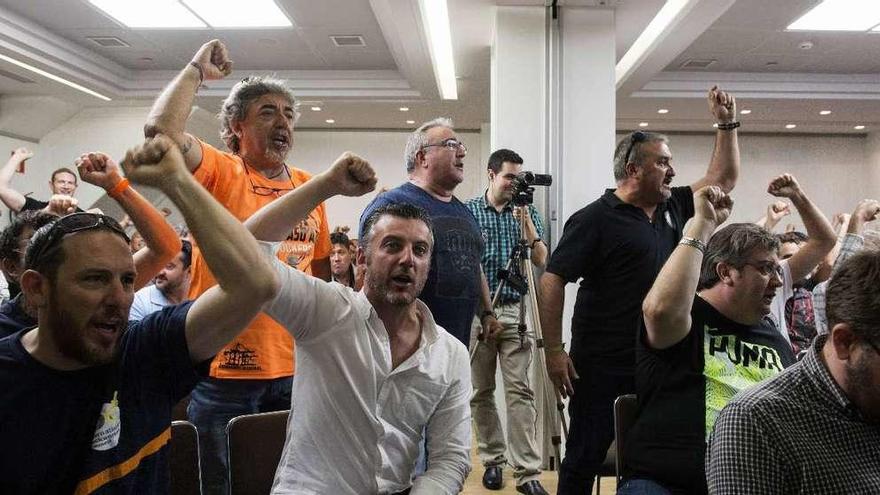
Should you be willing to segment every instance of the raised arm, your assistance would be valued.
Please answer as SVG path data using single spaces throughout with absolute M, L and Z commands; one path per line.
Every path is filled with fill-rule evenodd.
M 292 226 L 307 216 L 317 205 L 335 195 L 360 196 L 374 190 L 376 183 L 375 173 L 367 161 L 349 152 L 344 152 L 326 171 L 314 176 L 300 187 L 265 206 L 246 220 L 245 225 L 256 238 L 262 241 L 278 242 L 284 240 L 289 234 Z
M 120 173 L 118 164 L 108 155 L 100 152 L 82 154 L 76 163 L 80 177 L 83 181 L 104 189 L 110 197 L 114 199 L 125 212 L 136 229 L 143 237 L 146 247 L 138 251 L 133 256 L 137 272 L 134 287 L 137 290 L 147 285 L 162 268 L 181 251 L 181 242 L 175 231 L 166 221 L 163 214 L 159 211 L 125 181 Z
M 216 39 L 202 45 L 193 58 L 162 92 L 154 103 L 144 128 L 145 137 L 150 138 L 161 133 L 171 138 L 179 147 L 183 154 L 187 168 L 192 172 L 201 164 L 202 151 L 195 138 L 184 131 L 191 110 L 196 92 L 203 81 L 220 79 L 231 73 L 232 67 L 226 48 L 220 41 Z
M 790 206 L 786 201 L 776 201 L 768 205 L 765 216 L 756 221 L 755 224 L 771 232 L 783 217 L 787 216 L 791 213 Z
M 683 340 L 690 332 L 693 300 L 698 284 L 705 247 L 716 227 L 725 221 L 729 215 L 733 202 L 718 186 L 708 186 L 694 192 L 694 202 L 695 214 L 683 238 L 683 242 L 691 239 L 693 244 L 680 243 L 663 266 L 642 305 L 647 336 L 647 342 L 653 349 L 666 349 Z M 702 250 L 692 244 L 702 245 Z
M 708 102 L 710 111 L 719 127 L 716 131 L 715 144 L 710 163 L 705 176 L 691 185 L 692 192 L 708 185 L 717 185 L 726 193 L 732 192 L 738 178 L 740 163 L 740 158 L 738 144 L 738 134 L 736 128 L 723 130 L 722 126 L 735 122 L 736 116 L 736 105 L 734 97 L 720 90 L 717 86 L 713 86 L 708 92 Z
M 14 149 L 8 161 L 0 171 L 0 200 L 12 211 L 19 212 L 25 204 L 26 199 L 24 195 L 11 187 L 11 183 L 13 175 L 22 163 L 33 156 L 32 152 L 23 147 Z
M 148 186 L 156 187 L 166 194 L 180 211 L 198 243 L 203 257 L 218 283 L 198 298 L 187 315 L 185 331 L 191 360 L 201 362 L 213 356 L 239 333 L 257 315 L 263 304 L 272 299 L 278 291 L 278 281 L 274 271 L 247 229 L 197 183 L 186 168 L 181 153 L 170 138 L 161 135 L 128 152 L 122 166 L 131 181 Z
M 823 214 L 802 190 L 794 176 L 790 174 L 784 174 L 773 179 L 768 187 L 768 193 L 777 197 L 789 198 L 802 219 L 809 238 L 799 251 L 788 260 L 792 280 L 797 281 L 805 277 L 817 266 L 836 243 L 836 236 L 830 224 Z

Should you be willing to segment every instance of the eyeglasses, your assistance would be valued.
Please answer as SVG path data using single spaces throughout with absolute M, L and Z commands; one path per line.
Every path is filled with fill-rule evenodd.
M 285 170 L 291 185 L 291 189 L 281 188 L 276 188 L 264 186 L 259 186 L 254 183 L 249 172 L 249 166 L 243 163 L 245 172 L 247 176 L 253 192 L 260 196 L 274 196 L 279 197 L 284 194 L 295 189 L 295 185 L 293 182 L 292 177 L 288 168 L 284 165 L 284 170 Z
M 781 279 L 783 279 L 783 270 L 781 265 L 774 262 L 769 261 L 761 263 L 745 262 L 741 265 L 746 266 L 750 266 L 754 268 L 761 274 L 764 276 L 769 276 L 773 274 L 777 275 Z
M 107 227 L 124 238 L 126 243 L 130 243 L 130 239 L 118 222 L 109 216 L 83 212 L 70 214 L 40 228 L 33 236 L 33 249 L 26 257 L 26 267 L 33 267 L 39 264 L 49 251 L 59 244 L 61 240 L 65 235 L 87 230 L 97 229 L 103 226 Z
M 628 164 L 630 156 L 634 147 L 636 143 L 641 143 L 647 140 L 648 135 L 641 131 L 636 131 L 630 134 L 630 143 L 624 156 L 624 165 Z
M 437 147 L 445 147 L 453 151 L 461 150 L 463 153 L 467 154 L 467 147 L 461 142 L 453 138 L 450 138 L 438 143 L 424 145 L 422 148 Z

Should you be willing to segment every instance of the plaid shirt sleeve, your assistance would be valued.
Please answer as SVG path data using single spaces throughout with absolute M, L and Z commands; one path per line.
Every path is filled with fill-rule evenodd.
M 776 448 L 781 446 L 770 438 L 761 426 L 766 421 L 772 421 L 772 418 L 762 418 L 760 412 L 739 403 L 731 403 L 722 411 L 717 420 L 707 448 L 706 465 L 707 484 L 710 494 L 727 495 L 784 493 L 785 485 L 784 455 Z

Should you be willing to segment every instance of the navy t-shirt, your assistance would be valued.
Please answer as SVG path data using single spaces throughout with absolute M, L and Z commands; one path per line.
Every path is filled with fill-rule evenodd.
M 365 221 L 377 208 L 390 204 L 411 204 L 422 208 L 428 213 L 433 223 L 434 246 L 432 254 L 431 267 L 425 286 L 419 298 L 429 307 L 436 322 L 468 347 L 471 327 L 479 302 L 481 279 L 480 264 L 484 243 L 477 221 L 469 209 L 455 197 L 449 203 L 438 200 L 417 186 L 410 183 L 405 183 L 376 197 L 367 207 L 361 215 L 359 232 L 363 235 Z
M 35 327 L 38 321 L 25 312 L 23 305 L 23 296 L 20 292 L 18 295 L 0 305 L 0 338 L 6 337 L 26 328 Z
M 185 321 L 190 302 L 156 312 L 140 322 L 132 322 L 120 341 L 120 357 L 112 364 L 74 371 L 60 371 L 45 366 L 28 354 L 20 341 L 27 329 L 0 340 L 0 490 L 1 494 L 69 494 L 81 489 L 84 493 L 167 493 L 170 487 L 167 454 L 172 407 L 192 389 L 200 376 L 190 358 L 185 336 Z

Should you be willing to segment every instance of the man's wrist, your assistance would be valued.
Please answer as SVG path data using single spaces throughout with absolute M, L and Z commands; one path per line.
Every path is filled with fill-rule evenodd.
M 497 318 L 492 310 L 485 310 L 481 313 L 480 318 L 480 320 L 481 324 L 487 317 L 492 317 L 492 318 L 497 320 Z
M 557 343 L 545 343 L 545 352 L 554 353 L 565 352 L 565 342 L 559 342 Z

